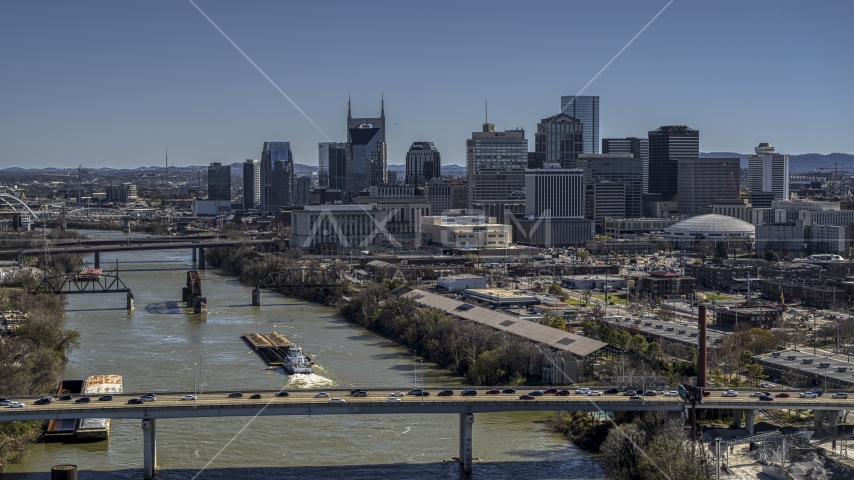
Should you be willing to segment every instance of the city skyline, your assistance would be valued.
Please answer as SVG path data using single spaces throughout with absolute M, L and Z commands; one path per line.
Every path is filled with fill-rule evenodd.
M 163 148 L 169 146 L 171 165 L 229 164 L 260 156 L 259 145 L 272 139 L 292 142 L 295 163 L 316 165 L 318 142 L 342 142 L 347 95 L 351 95 L 354 111 L 373 116 L 382 95 L 386 99 L 388 164 L 401 165 L 412 141 L 432 141 L 443 154 L 443 164 L 465 164 L 465 139 L 484 121 L 483 100 L 490 100 L 489 120 L 498 130 L 524 128 L 532 138 L 540 119 L 559 113 L 561 96 L 575 95 L 666 4 L 546 4 L 555 13 L 544 17 L 534 8 L 507 10 L 445 4 L 435 4 L 435 28 L 428 33 L 413 32 L 407 27 L 412 8 L 389 3 L 366 9 L 346 4 L 329 7 L 267 3 L 239 5 L 209 1 L 196 3 L 319 126 L 317 130 L 189 3 L 54 5 L 46 15 L 38 4 L 5 5 L 0 36 L 9 47 L 0 54 L 6 68 L 0 75 L 4 84 L 0 168 L 21 165 L 64 167 L 71 165 L 132 167 L 163 164 Z M 795 2 L 772 5 L 697 4 L 675 1 L 582 94 L 601 97 L 600 138 L 639 136 L 661 125 L 689 125 L 703 132 L 700 151 L 749 153 L 758 142 L 770 142 L 788 154 L 854 152 L 854 142 L 845 132 L 854 97 L 843 84 L 853 71 L 844 49 L 854 38 L 844 27 L 854 14 L 854 5 L 828 4 L 820 11 Z M 385 21 L 374 26 L 380 36 L 396 39 L 383 45 L 381 65 L 362 61 L 340 45 L 380 9 Z M 573 50 L 557 61 L 539 45 L 539 32 L 560 27 L 569 12 L 581 20 L 572 24 L 579 37 L 597 39 L 590 48 Z M 278 15 L 293 25 L 286 33 L 250 27 Z M 314 73 L 333 65 L 348 68 L 347 77 Z M 757 73 L 762 68 L 774 68 L 774 82 Z M 496 33 L 494 25 L 511 25 L 513 33 Z M 535 78 L 525 73 L 549 60 Z M 517 74 L 505 68 L 508 57 L 514 60 Z M 756 18 L 764 18 L 768 28 L 756 28 Z M 425 59 L 436 67 L 423 71 Z M 466 18 L 482 19 L 472 27 Z

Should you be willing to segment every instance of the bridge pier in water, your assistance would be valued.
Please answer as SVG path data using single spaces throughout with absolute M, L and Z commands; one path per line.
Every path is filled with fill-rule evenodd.
M 133 311 L 135 307 L 134 300 L 134 296 L 132 292 L 128 291 L 127 296 L 127 305 L 126 303 L 127 311 L 129 312 Z
M 96 251 L 95 253 L 94 251 L 94 268 L 100 268 L 100 252 Z
M 144 439 L 143 477 L 144 480 L 151 480 L 155 478 L 156 458 L 156 419 L 142 419 L 142 427 Z
M 472 413 L 459 413 L 459 461 L 462 469 L 467 473 L 472 473 L 472 434 L 474 418 Z
M 201 270 L 205 270 L 206 268 L 205 251 L 205 249 L 200 247 L 199 249 L 198 247 L 199 252 L 198 259 L 198 269 Z
M 261 295 L 260 289 L 256 286 L 252 292 L 251 302 L 252 306 L 260 306 L 261 304 Z
M 191 249 L 192 253 L 192 263 L 196 263 L 197 261 L 197 251 L 196 247 Z

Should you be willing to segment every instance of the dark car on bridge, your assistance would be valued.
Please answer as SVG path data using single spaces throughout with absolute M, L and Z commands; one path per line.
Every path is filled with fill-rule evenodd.
M 535 400 L 535 397 L 529 394 L 524 394 L 519 396 L 519 399 L 524 400 Z
M 97 400 L 102 401 L 112 401 L 113 399 L 113 395 L 109 394 L 105 394 L 107 395 L 103 395 Z
M 532 391 L 527 394 L 534 397 L 540 396 L 542 396 L 545 394 L 541 391 Z
M 559 390 L 555 388 L 551 388 L 544 391 L 544 394 L 556 394 L 558 391 Z
M 512 388 L 507 388 L 503 390 L 502 389 L 502 393 L 507 394 L 513 394 L 517 393 L 516 389 Z
M 250 399 L 261 399 L 262 397 L 262 395 L 258 393 L 257 393 L 250 396 Z
M 135 398 L 128 400 L 127 404 L 144 404 L 145 402 L 143 400 Z
M 34 405 L 41 405 L 50 404 L 51 402 L 49 399 L 45 398 L 38 398 L 34 403 Z
M 453 390 L 448 388 L 446 388 L 444 389 L 438 393 L 438 396 L 453 396 L 454 394 Z
M 783 392 L 782 392 L 775 395 L 776 398 L 789 398 L 790 396 L 790 394 Z
M 768 395 L 763 395 L 759 397 L 760 402 L 761 401 L 773 401 L 774 399 L 774 398 Z
M 428 391 L 418 388 L 411 390 L 407 393 L 410 395 L 419 396 L 428 396 L 430 393 Z
M 563 389 L 565 390 L 560 390 L 555 393 L 556 396 L 567 396 L 571 395 L 571 392 L 568 390 Z
M 61 401 L 73 400 L 72 399 L 72 395 L 68 394 L 64 395 L 63 395 L 58 399 Z
M 477 391 L 473 388 L 465 388 L 461 393 L 462 396 L 475 396 L 477 395 Z
M 604 394 L 616 394 L 620 392 L 618 388 L 610 388 L 603 391 Z
M 81 397 L 76 400 L 75 403 L 89 403 L 90 401 L 90 397 L 86 396 L 82 397 Z
M 484 393 L 492 395 L 493 394 L 500 394 L 501 392 L 501 390 L 497 389 L 491 389 Z
M 353 396 L 356 397 L 366 397 L 368 396 L 368 392 L 364 390 L 360 390 L 360 391 L 354 393 Z
M 229 393 L 228 398 L 239 398 L 243 397 L 243 393 L 241 392 L 234 392 L 230 394 Z
M 289 396 L 289 392 L 285 391 L 281 391 L 276 394 L 277 397 L 285 397 Z

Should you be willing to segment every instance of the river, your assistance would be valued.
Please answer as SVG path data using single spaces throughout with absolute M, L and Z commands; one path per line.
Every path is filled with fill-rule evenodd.
M 242 390 L 308 387 L 393 386 L 403 391 L 415 383 L 413 366 L 418 363 L 418 381 L 430 386 L 455 386 L 463 381 L 436 365 L 413 358 L 413 351 L 341 319 L 331 308 L 264 291 L 261 307 L 250 307 L 251 290 L 215 268 L 202 272 L 203 292 L 208 300 L 208 314 L 194 314 L 178 305 L 187 270 L 193 269 L 189 250 L 101 254 L 102 267 L 106 271 L 119 262 L 120 277 L 135 295 L 136 311 L 127 313 L 124 294 L 68 295 L 66 327 L 80 330 L 83 345 L 73 353 L 62 378 L 79 380 L 95 374 L 122 374 L 125 392 L 193 390 L 194 373 L 201 363 L 202 390 Z M 205 467 L 198 479 L 313 478 L 462 478 L 457 462 L 445 461 L 458 454 L 458 420 L 456 415 L 344 415 L 340 416 L 192 419 L 170 419 L 158 421 L 158 479 L 191 479 Z M 474 471 L 470 478 L 604 478 L 603 472 L 592 455 L 545 431 L 546 413 L 476 414 L 473 433 Z M 39 444 L 31 448 L 24 462 L 10 466 L 3 478 L 18 480 L 48 479 L 51 465 L 71 463 L 79 466 L 79 479 L 141 479 L 142 433 L 139 420 L 113 420 L 109 440 L 84 444 Z M 245 333 L 278 331 L 299 344 L 316 362 L 314 375 L 288 376 L 281 370 L 269 369 L 239 337 Z M 114 232 L 84 232 L 91 237 L 121 235 Z

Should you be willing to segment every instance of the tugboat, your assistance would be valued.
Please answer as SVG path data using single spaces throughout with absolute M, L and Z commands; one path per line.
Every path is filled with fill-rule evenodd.
M 310 361 L 299 346 L 293 344 L 288 350 L 284 365 L 284 369 L 290 374 L 311 374 L 312 372 Z

